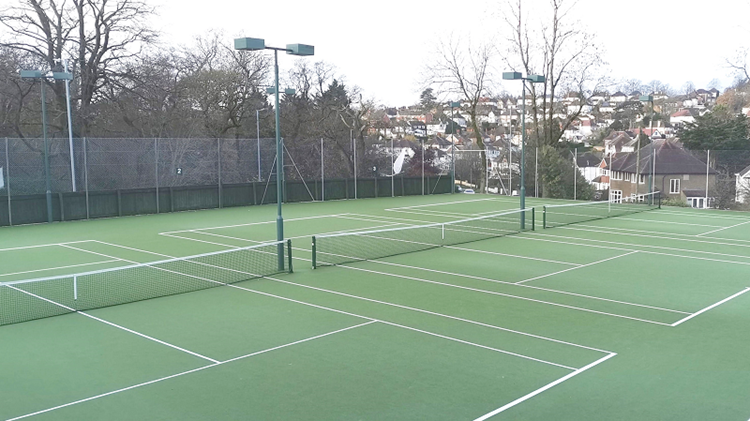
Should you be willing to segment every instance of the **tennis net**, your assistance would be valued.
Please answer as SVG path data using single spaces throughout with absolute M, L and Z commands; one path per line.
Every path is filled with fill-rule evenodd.
M 628 215 L 656 209 L 661 207 L 661 200 L 660 191 L 651 193 L 633 196 L 611 201 L 577 203 L 557 205 L 545 205 L 543 208 L 543 228 L 550 228 L 595 220 Z
M 70 275 L 0 283 L 0 326 L 81 311 L 88 310 L 206 289 L 284 272 L 291 272 L 291 240 L 287 240 L 204 254 Z M 285 250 L 285 258 L 281 264 L 277 254 Z
M 534 229 L 534 209 L 524 209 L 504 212 L 485 216 L 448 222 L 386 229 L 313 236 L 313 268 L 323 265 L 332 265 L 387 257 L 431 249 L 443 246 L 455 245 L 515 234 Z

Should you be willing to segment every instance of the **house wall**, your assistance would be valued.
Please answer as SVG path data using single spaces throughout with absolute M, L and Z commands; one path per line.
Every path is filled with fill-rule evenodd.
M 654 182 L 655 190 L 663 192 L 661 196 L 663 200 L 668 198 L 673 199 L 679 199 L 683 197 L 682 190 L 688 189 L 705 190 L 706 186 L 706 174 L 695 174 L 673 175 L 656 174 Z M 611 180 L 611 189 L 616 190 L 621 190 L 624 198 L 635 194 L 645 194 L 649 192 L 649 174 L 645 174 L 645 184 L 633 183 L 632 180 L 635 174 L 630 174 L 631 181 L 619 180 Z M 680 184 L 678 192 L 673 194 L 670 193 L 670 180 L 679 178 Z M 716 176 L 713 174 L 709 174 L 709 196 L 716 185 Z
M 736 181 L 736 203 L 746 203 L 750 202 L 750 175 L 743 178 L 738 175 Z

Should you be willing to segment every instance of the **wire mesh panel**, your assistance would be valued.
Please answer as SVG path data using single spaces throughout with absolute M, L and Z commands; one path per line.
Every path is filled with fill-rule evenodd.
M 237 249 L 104 270 L 73 275 L 4 283 L 0 283 L 0 325 L 15 323 L 79 311 L 87 310 L 205 289 L 270 275 L 290 270 L 288 258 L 279 259 L 278 252 L 283 251 L 285 242 L 274 242 Z
M 10 225 L 12 220 L 11 207 L 10 184 L 10 180 L 8 172 L 9 168 L 9 157 L 6 151 L 9 147 L 9 141 L 6 137 L 5 139 L 0 139 L 0 225 Z
M 350 262 L 375 259 L 426 250 L 443 246 L 460 244 L 500 237 L 534 229 L 534 215 L 532 209 L 526 209 L 499 213 L 492 215 L 449 222 L 389 229 L 327 235 L 313 237 L 313 261 L 315 266 L 340 264 Z
M 88 186 L 89 191 L 101 191 L 146 188 L 153 188 L 157 185 L 156 180 L 156 168 L 155 139 L 105 139 L 87 138 L 86 143 Z

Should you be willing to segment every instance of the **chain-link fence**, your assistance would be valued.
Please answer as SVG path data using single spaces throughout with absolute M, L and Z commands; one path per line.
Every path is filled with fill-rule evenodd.
M 0 164 L 2 176 L 0 187 L 0 226 L 38 222 L 167 212 L 196 209 L 276 203 L 276 173 L 277 161 L 275 139 L 108 139 L 94 138 L 72 139 L 73 160 L 68 139 L 48 139 L 48 154 L 43 139 L 0 139 Z M 283 176 L 282 193 L 284 202 L 327 200 L 443 193 L 451 192 L 450 166 L 443 152 L 426 148 L 424 154 L 419 143 L 407 148 L 394 146 L 390 141 L 350 139 L 286 139 L 282 162 Z M 395 171 L 400 151 L 407 149 L 411 152 L 404 157 L 401 171 Z M 51 215 L 46 212 L 50 203 Z

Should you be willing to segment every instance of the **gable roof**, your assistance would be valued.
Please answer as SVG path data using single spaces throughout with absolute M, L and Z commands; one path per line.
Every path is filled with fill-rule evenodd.
M 637 152 L 628 153 L 616 155 L 612 162 L 612 170 L 632 173 L 636 173 L 636 168 L 638 168 L 638 173 L 645 174 L 651 173 L 652 167 L 651 156 L 656 153 L 656 167 L 655 174 L 660 175 L 687 174 L 706 174 L 706 164 L 695 157 L 688 151 L 684 149 L 680 143 L 671 139 L 664 140 L 655 140 L 651 144 L 644 147 L 640 150 L 640 163 L 636 166 L 637 156 Z M 709 166 L 709 174 L 717 174 L 716 170 Z
M 747 167 L 738 173 L 739 176 L 745 178 L 743 177 L 750 176 L 750 166 Z
M 586 153 L 579 155 L 576 160 L 576 163 L 579 168 L 595 167 L 599 167 L 601 165 L 603 158 L 591 152 L 586 152 Z

